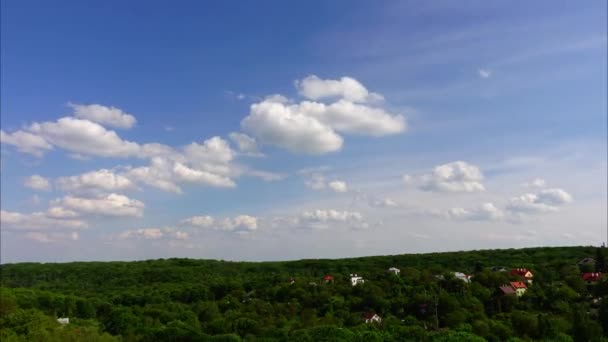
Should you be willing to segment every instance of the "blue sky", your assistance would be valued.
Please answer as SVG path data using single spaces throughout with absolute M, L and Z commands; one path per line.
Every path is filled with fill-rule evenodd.
M 184 1 L 170 6 L 165 2 L 2 1 L 1 19 L 2 151 L 2 262 L 137 259 L 177 256 L 239 260 L 273 260 L 546 245 L 600 244 L 606 237 L 607 4 L 603 1 L 571 2 L 402 1 L 398 2 L 340 1 L 285 4 L 269 1 L 252 3 Z

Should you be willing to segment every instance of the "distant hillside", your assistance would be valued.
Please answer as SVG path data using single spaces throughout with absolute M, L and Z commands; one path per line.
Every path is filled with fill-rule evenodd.
M 568 341 L 599 340 L 608 333 L 608 283 L 603 277 L 582 279 L 585 272 L 605 271 L 603 249 L 592 247 L 548 247 L 536 248 L 379 256 L 344 259 L 314 259 L 279 262 L 232 262 L 212 260 L 174 259 L 120 262 L 25 263 L 0 265 L 2 296 L 0 338 L 18 340 L 45 340 L 73 338 L 81 340 L 77 332 L 86 332 L 86 340 L 112 340 L 118 336 L 135 341 L 178 340 L 182 341 L 235 340 L 294 341 L 349 340 L 480 340 L 501 341 L 512 337 Z M 513 268 L 529 270 L 531 278 L 510 272 Z M 56 317 L 70 317 L 70 323 L 59 328 Z M 350 274 L 356 274 L 364 280 L 356 285 Z M 522 284 L 520 290 L 508 290 L 518 282 Z M 593 261 L 577 264 L 586 257 Z

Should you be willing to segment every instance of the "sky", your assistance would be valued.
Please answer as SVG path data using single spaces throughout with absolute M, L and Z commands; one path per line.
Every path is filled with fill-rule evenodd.
M 284 260 L 539 246 L 600 245 L 607 236 L 607 2 L 519 1 L 308 1 L 304 2 L 180 1 L 59 1 L 6 0 L 1 2 L 1 217 L 1 262 L 6 263 L 29 261 L 126 260 L 179 257 L 233 260 Z

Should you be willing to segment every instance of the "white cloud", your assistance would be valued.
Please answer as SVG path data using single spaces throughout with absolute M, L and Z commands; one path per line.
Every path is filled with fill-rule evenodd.
M 372 207 L 385 208 L 395 208 L 399 206 L 399 204 L 392 199 L 387 197 L 388 198 L 384 198 L 378 199 L 376 198 L 370 199 L 369 203 Z
M 531 181 L 523 184 L 524 187 L 533 188 L 543 188 L 546 186 L 546 182 L 544 179 L 540 178 L 536 178 Z
M 43 152 L 53 149 L 52 145 L 48 143 L 45 139 L 37 135 L 27 132 L 21 130 L 10 133 L 6 133 L 0 129 L 0 140 L 1 144 L 5 144 L 12 145 L 16 147 L 18 151 L 25 153 L 31 154 L 35 156 L 40 157 L 45 153 Z
M 218 187 L 234 187 L 237 185 L 229 178 L 225 177 L 205 171 L 193 169 L 186 166 L 178 162 L 174 164 L 173 171 L 175 175 L 181 181 L 205 184 Z
M 39 175 L 33 175 L 27 178 L 26 178 L 23 185 L 31 189 L 43 191 L 50 191 L 51 189 L 51 185 L 48 179 Z
M 253 216 L 245 215 L 241 215 L 231 218 L 226 218 L 219 223 L 219 227 L 223 230 L 230 231 L 255 231 L 258 227 L 258 218 Z
M 365 102 L 369 101 L 371 96 L 372 100 L 381 98 L 381 95 L 377 94 L 372 94 L 359 82 L 357 80 L 350 77 L 343 77 L 338 80 L 322 79 L 313 74 L 303 79 L 295 81 L 296 88 L 301 95 L 309 99 L 315 100 L 319 100 L 327 98 L 341 98 L 355 102 Z
M 60 219 L 73 218 L 80 216 L 75 212 L 61 207 L 55 207 L 50 207 L 47 211 L 46 215 L 49 217 Z
M 217 220 L 210 216 L 194 216 L 180 221 L 180 224 L 192 227 L 205 228 L 209 228 L 217 230 L 240 232 L 245 231 L 255 231 L 258 227 L 258 218 L 250 215 L 239 215 L 234 217 L 229 217 Z
M 134 116 L 125 112 L 118 108 L 105 106 L 97 104 L 84 105 L 78 104 L 68 103 L 68 106 L 74 110 L 74 115 L 75 117 L 88 120 L 112 127 L 126 129 L 133 127 L 137 121 Z
M 199 227 L 208 228 L 213 226 L 215 222 L 215 220 L 210 216 L 195 216 L 183 220 L 180 222 L 181 224 L 195 227 Z
M 507 210 L 516 215 L 529 215 L 553 212 L 558 211 L 560 207 L 573 201 L 572 196 L 562 189 L 556 188 L 552 188 L 550 189 L 543 189 L 536 193 L 527 193 L 517 197 L 512 198 L 506 206 Z
M 116 174 L 110 170 L 102 169 L 96 171 L 93 171 L 78 175 L 58 178 L 56 181 L 57 188 L 65 191 L 83 193 L 103 191 L 101 192 L 117 192 L 136 188 L 131 180 L 123 175 Z
M 123 140 L 113 131 L 105 129 L 103 126 L 88 120 L 83 120 L 70 117 L 63 117 L 54 122 L 35 123 L 29 126 L 28 130 L 54 145 L 75 153 L 85 155 L 108 157 L 128 157 L 137 156 L 140 151 L 140 147 L 137 143 Z
M 312 101 L 303 101 L 299 103 L 292 103 L 282 96 L 278 95 L 272 96 L 251 105 L 250 114 L 241 121 L 241 128 L 258 139 L 261 143 L 280 147 L 295 153 L 321 154 L 340 150 L 343 144 L 343 139 L 337 132 L 362 135 L 381 136 L 400 133 L 406 129 L 406 122 L 404 116 L 390 114 L 381 108 L 373 107 L 367 104 L 361 104 L 371 99 L 377 99 L 381 96 L 377 94 L 370 93 L 359 82 L 346 76 L 340 80 L 322 80 L 315 76 L 309 76 L 301 81 L 297 81 L 296 85 L 302 95 L 314 100 L 337 97 L 338 101 L 328 104 Z
M 332 190 L 336 192 L 343 193 L 348 191 L 348 187 L 345 181 L 333 181 L 328 184 L 328 187 Z
M 347 226 L 348 228 L 357 229 L 366 228 L 370 225 L 364 220 L 362 213 L 355 211 L 343 211 L 331 209 L 317 209 L 315 210 L 302 212 L 298 217 L 286 220 L 285 222 L 291 222 L 292 225 L 297 227 L 319 229 L 326 229 L 333 225 L 338 226 Z
M 446 214 L 447 218 L 450 219 L 472 221 L 495 221 L 502 220 L 505 216 L 503 212 L 491 203 L 485 203 L 480 206 L 476 208 L 469 209 L 461 208 L 453 208 L 447 211 Z
M 321 154 L 340 150 L 344 140 L 333 130 L 316 119 L 294 110 L 282 103 L 267 99 L 261 102 L 252 104 L 250 114 L 241 121 L 242 129 L 256 137 L 261 143 L 281 147 L 294 153 Z
M 73 229 L 83 229 L 88 227 L 88 225 L 85 221 L 72 219 L 53 217 L 49 213 L 41 212 L 36 212 L 29 214 L 24 214 L 17 212 L 13 212 L 2 210 L 0 210 L 0 222 L 3 229 L 14 230 L 50 230 Z
M 492 73 L 491 70 L 485 69 L 478 69 L 479 78 L 480 77 L 485 79 L 491 77 Z
M 174 183 L 174 179 L 171 167 L 171 162 L 162 157 L 156 157 L 151 160 L 150 166 L 145 166 L 133 168 L 128 168 L 124 175 L 134 181 L 143 183 L 149 186 L 157 188 L 161 190 L 180 194 L 182 191 L 178 185 Z
M 88 198 L 71 196 L 65 196 L 61 199 L 57 199 L 51 202 L 52 206 L 61 207 L 65 209 L 74 211 L 79 213 L 91 215 L 125 217 L 141 217 L 145 206 L 143 202 L 118 194 L 112 193 L 107 195 L 103 195 L 93 198 Z
M 173 227 L 165 227 L 163 228 L 145 228 L 126 230 L 118 234 L 113 236 L 115 238 L 119 240 L 127 240 L 131 239 L 144 240 L 157 240 L 161 239 L 176 240 L 188 240 L 190 235 L 186 232 L 180 231 Z
M 244 153 L 245 155 L 252 156 L 264 156 L 259 150 L 259 148 L 255 139 L 247 135 L 242 133 L 233 132 L 229 134 L 229 138 L 236 144 L 240 152 Z
M 486 189 L 481 182 L 483 179 L 483 175 L 477 166 L 461 161 L 457 161 L 441 165 L 434 168 L 433 172 L 416 176 L 404 175 L 403 180 L 408 185 L 412 185 L 422 190 L 427 191 L 460 192 L 470 192 L 483 191 Z

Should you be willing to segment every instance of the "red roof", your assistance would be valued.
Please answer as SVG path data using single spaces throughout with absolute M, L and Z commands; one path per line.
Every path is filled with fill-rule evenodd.
M 601 279 L 603 275 L 601 272 L 587 272 L 589 273 L 584 273 L 582 276 L 583 280 L 588 281 L 597 281 Z
M 528 287 L 522 282 L 510 282 L 510 285 L 515 289 L 525 289 Z
M 526 276 L 526 275 L 529 271 L 531 275 L 532 273 L 532 272 L 525 268 L 514 268 L 516 269 L 512 269 L 510 273 L 512 275 Z
M 515 292 L 514 288 L 512 286 L 508 285 L 504 285 L 499 287 L 499 289 L 505 294 L 514 294 Z
M 329 275 L 325 275 L 323 279 L 327 281 L 332 280 L 333 280 L 333 276 Z

